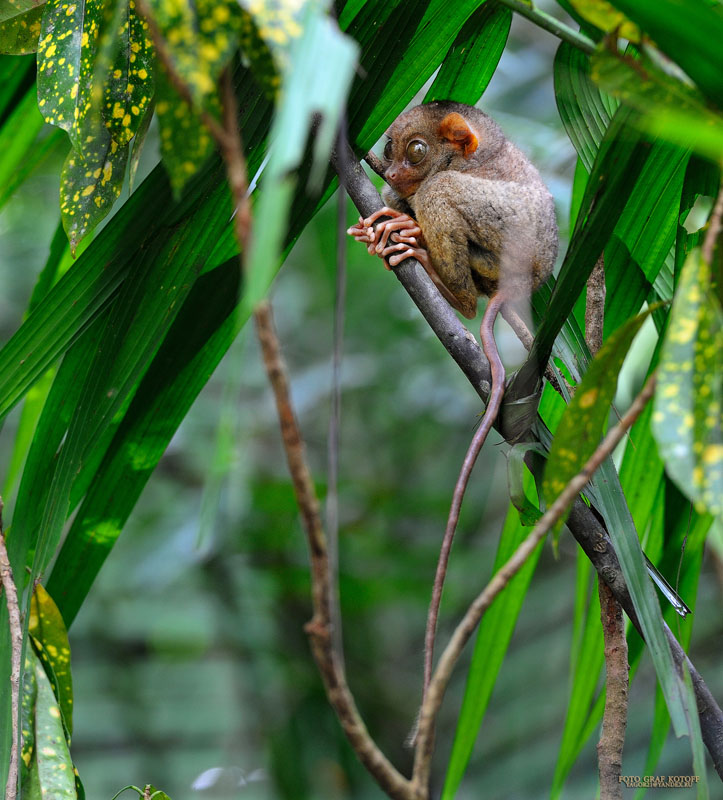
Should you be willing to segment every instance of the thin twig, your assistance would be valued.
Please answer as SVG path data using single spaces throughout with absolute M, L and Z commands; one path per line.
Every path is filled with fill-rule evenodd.
M 332 376 L 330 398 L 330 410 L 328 430 L 328 481 L 326 499 L 326 520 L 330 576 L 330 604 L 333 646 L 343 666 L 343 640 L 339 577 L 339 505 L 338 488 L 341 412 L 341 374 L 343 354 L 346 292 L 347 249 L 346 221 L 348 201 L 346 192 L 340 190 L 337 194 L 337 243 L 335 296 L 333 326 Z
M 370 150 L 364 157 L 364 159 L 372 170 L 378 175 L 383 178 L 385 170 L 382 162 L 374 152 Z
M 653 394 L 655 387 L 655 373 L 653 373 L 622 419 L 608 433 L 580 472 L 573 478 L 508 561 L 493 577 L 481 594 L 476 598 L 455 630 L 438 664 L 429 686 L 420 714 L 412 782 L 417 786 L 427 786 L 431 763 L 434 723 L 453 669 L 465 645 L 476 628 L 488 607 L 520 569 L 552 527 L 559 520 L 587 483 L 601 463 L 614 449 L 638 417 Z
M 314 657 L 324 682 L 328 698 L 355 753 L 383 790 L 394 800 L 426 800 L 426 792 L 417 792 L 409 781 L 401 775 L 376 745 L 364 725 L 346 681 L 345 672 L 332 644 L 330 608 L 330 574 L 326 539 L 321 522 L 319 503 L 305 458 L 304 447 L 290 400 L 288 379 L 268 303 L 262 302 L 256 311 L 255 320 L 264 361 L 275 398 L 288 465 L 307 537 L 311 561 L 313 617 L 305 627 Z
M 604 653 L 606 672 L 605 703 L 601 733 L 597 748 L 601 800 L 623 800 L 622 785 L 619 779 L 622 773 L 622 758 L 627 720 L 628 700 L 628 651 L 622 607 L 610 588 L 603 580 L 598 579 L 601 618 L 604 640 Z M 604 256 L 602 253 L 587 281 L 585 321 L 585 338 L 593 358 L 603 345 L 604 311 L 606 290 L 605 283 Z
M 19 710 L 20 676 L 23 640 L 23 636 L 17 590 L 7 550 L 2 518 L 3 502 L 0 497 L 0 580 L 5 596 L 5 600 L 8 611 L 11 646 L 11 732 L 12 740 L 9 767 L 5 795 L 6 800 L 15 800 L 17 795 L 20 737 Z
M 605 705 L 601 733 L 597 748 L 601 800 L 622 800 L 623 795 L 620 777 L 622 773 L 622 758 L 627 720 L 629 671 L 628 662 L 628 651 L 622 607 L 605 581 L 599 580 L 598 585 L 604 641 L 604 653 L 606 670 Z

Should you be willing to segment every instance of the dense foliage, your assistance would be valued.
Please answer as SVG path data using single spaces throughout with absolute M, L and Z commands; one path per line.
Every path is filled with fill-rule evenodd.
M 674 668 L 661 626 L 664 617 L 688 646 L 693 626 L 659 604 L 645 571 L 639 542 L 700 618 L 703 677 L 708 637 L 721 632 L 703 556 L 706 538 L 720 560 L 723 483 L 723 263 L 716 245 L 722 140 L 721 96 L 723 8 L 706 0 L 560 1 L 554 16 L 514 0 L 394 2 L 224 2 L 0 0 L 0 205 L 15 244 L 29 237 L 28 218 L 50 243 L 48 259 L 32 248 L 24 272 L 38 277 L 26 308 L 0 350 L 0 414 L 6 422 L 3 498 L 7 545 L 23 619 L 21 796 L 83 797 L 70 755 L 123 726 L 120 701 L 109 720 L 74 714 L 66 630 L 79 614 L 81 650 L 99 644 L 133 662 L 122 692 L 105 662 L 97 670 L 136 711 L 128 729 L 139 742 L 175 737 L 187 703 L 200 721 L 187 765 L 158 771 L 155 758 L 131 763 L 113 756 L 114 783 L 101 791 L 203 774 L 215 789 L 262 797 L 379 797 L 338 732 L 301 639 L 309 582 L 289 484 L 267 450 L 278 445 L 245 323 L 284 265 L 275 288 L 281 335 L 297 373 L 296 398 L 316 474 L 324 482 L 326 362 L 330 355 L 334 234 L 329 154 L 340 123 L 358 157 L 374 146 L 395 116 L 416 98 L 455 100 L 495 105 L 512 139 L 526 138 L 554 191 L 569 240 L 556 276 L 532 300 L 537 334 L 531 354 L 507 356 L 511 395 L 528 401 L 539 363 L 551 359 L 569 405 L 547 384 L 533 406 L 537 456 L 550 454 L 544 479 L 525 467 L 526 445 L 488 446 L 466 502 L 445 599 L 443 633 L 511 552 L 599 442 L 611 413 L 622 413 L 649 373 L 657 370 L 657 394 L 632 429 L 627 445 L 603 465 L 585 494 L 610 531 L 647 641 L 630 630 L 630 668 L 652 676 L 642 654 L 649 651 L 658 683 L 653 720 L 631 730 L 639 774 L 655 774 L 670 724 L 679 737 L 661 771 L 699 775 L 699 796 L 708 789 L 694 701 Z M 424 611 L 452 484 L 478 409 L 475 396 L 388 274 L 353 250 L 349 271 L 340 486 L 340 579 L 350 675 L 368 724 L 397 764 L 409 761 L 400 744 L 414 719 Z M 595 786 L 589 743 L 599 724 L 605 694 L 599 606 L 589 563 L 561 536 L 561 563 L 540 547 L 482 620 L 472 658 L 444 706 L 434 780 L 445 799 L 491 785 L 490 796 L 532 795 L 542 763 L 553 797 Z M 241 274 L 226 169 L 213 142 L 229 84 L 235 96 L 253 200 L 253 239 Z M 0 605 L 0 777 L 8 774 L 13 734 L 9 605 Z M 602 252 L 605 264 L 604 347 L 593 361 L 584 338 L 585 283 Z M 572 642 L 556 640 L 544 675 L 545 642 L 528 663 L 507 656 L 518 619 L 533 641 L 541 619 L 567 622 Z M 539 721 L 509 696 L 527 691 L 554 699 L 556 716 Z M 509 36 L 512 9 L 527 17 L 528 36 L 547 44 L 527 50 Z M 58 175 L 61 199 L 34 205 L 33 186 Z M 130 515 L 157 465 L 156 505 Z M 507 717 L 486 732 L 485 759 L 472 755 L 486 713 Z M 214 653 L 201 669 L 180 669 L 173 653 Z M 180 684 L 178 698 L 156 705 L 166 669 Z M 553 79 L 555 100 L 534 107 L 539 78 Z M 133 609 L 144 594 L 157 597 L 146 629 Z M 534 749 L 555 728 L 556 765 Z M 220 727 L 230 742 L 222 757 L 207 741 Z M 557 577 L 575 557 L 576 578 L 559 590 Z M 74 674 L 76 698 L 92 675 L 87 664 Z M 534 765 L 523 779 L 495 763 Z M 156 647 L 166 660 L 146 665 L 139 656 Z M 223 716 L 253 708 L 254 724 Z M 227 377 L 208 382 L 225 354 Z M 207 773 L 220 759 L 244 767 Z M 154 727 L 164 712 L 175 722 Z M 550 132 L 559 120 L 568 137 Z M 508 96 L 493 88 L 505 78 Z M 495 686 L 507 702 L 494 705 Z

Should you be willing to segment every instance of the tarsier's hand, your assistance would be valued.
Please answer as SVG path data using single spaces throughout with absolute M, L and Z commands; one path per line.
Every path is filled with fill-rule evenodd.
M 413 257 L 420 261 L 426 268 L 429 263 L 429 258 L 425 246 L 421 229 L 413 218 L 392 208 L 384 207 L 365 219 L 360 218 L 359 222 L 346 231 L 357 240 L 367 245 L 367 252 L 380 256 L 384 261 L 387 268 L 396 266 L 407 258 Z M 380 222 L 375 229 L 372 224 L 381 217 L 391 217 Z

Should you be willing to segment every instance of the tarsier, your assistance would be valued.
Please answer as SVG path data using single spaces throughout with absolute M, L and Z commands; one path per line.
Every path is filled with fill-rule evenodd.
M 386 207 L 351 227 L 347 232 L 394 268 L 408 257 L 417 258 L 447 301 L 470 320 L 476 316 L 478 295 L 490 297 L 481 324 L 480 339 L 491 368 L 492 384 L 485 416 L 469 450 L 458 484 L 442 549 L 428 622 L 425 667 L 425 688 L 429 681 L 437 614 L 448 554 L 469 472 L 502 403 L 505 374 L 494 339 L 494 325 L 497 314 L 506 306 L 528 297 L 550 276 L 557 255 L 558 237 L 553 198 L 530 160 L 504 136 L 498 124 L 480 110 L 460 103 L 436 102 L 415 107 L 400 115 L 388 130 L 383 156 Z

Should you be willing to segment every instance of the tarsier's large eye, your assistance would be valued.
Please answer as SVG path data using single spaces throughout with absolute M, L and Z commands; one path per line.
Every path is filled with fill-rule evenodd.
M 392 143 L 391 139 L 386 142 L 383 153 L 384 160 L 391 161 L 392 159 L 392 152 L 393 148 Z
M 418 139 L 414 139 L 409 142 L 406 149 L 406 154 L 408 159 L 411 164 L 417 164 L 421 162 L 426 155 L 428 148 L 427 144 L 423 141 Z

